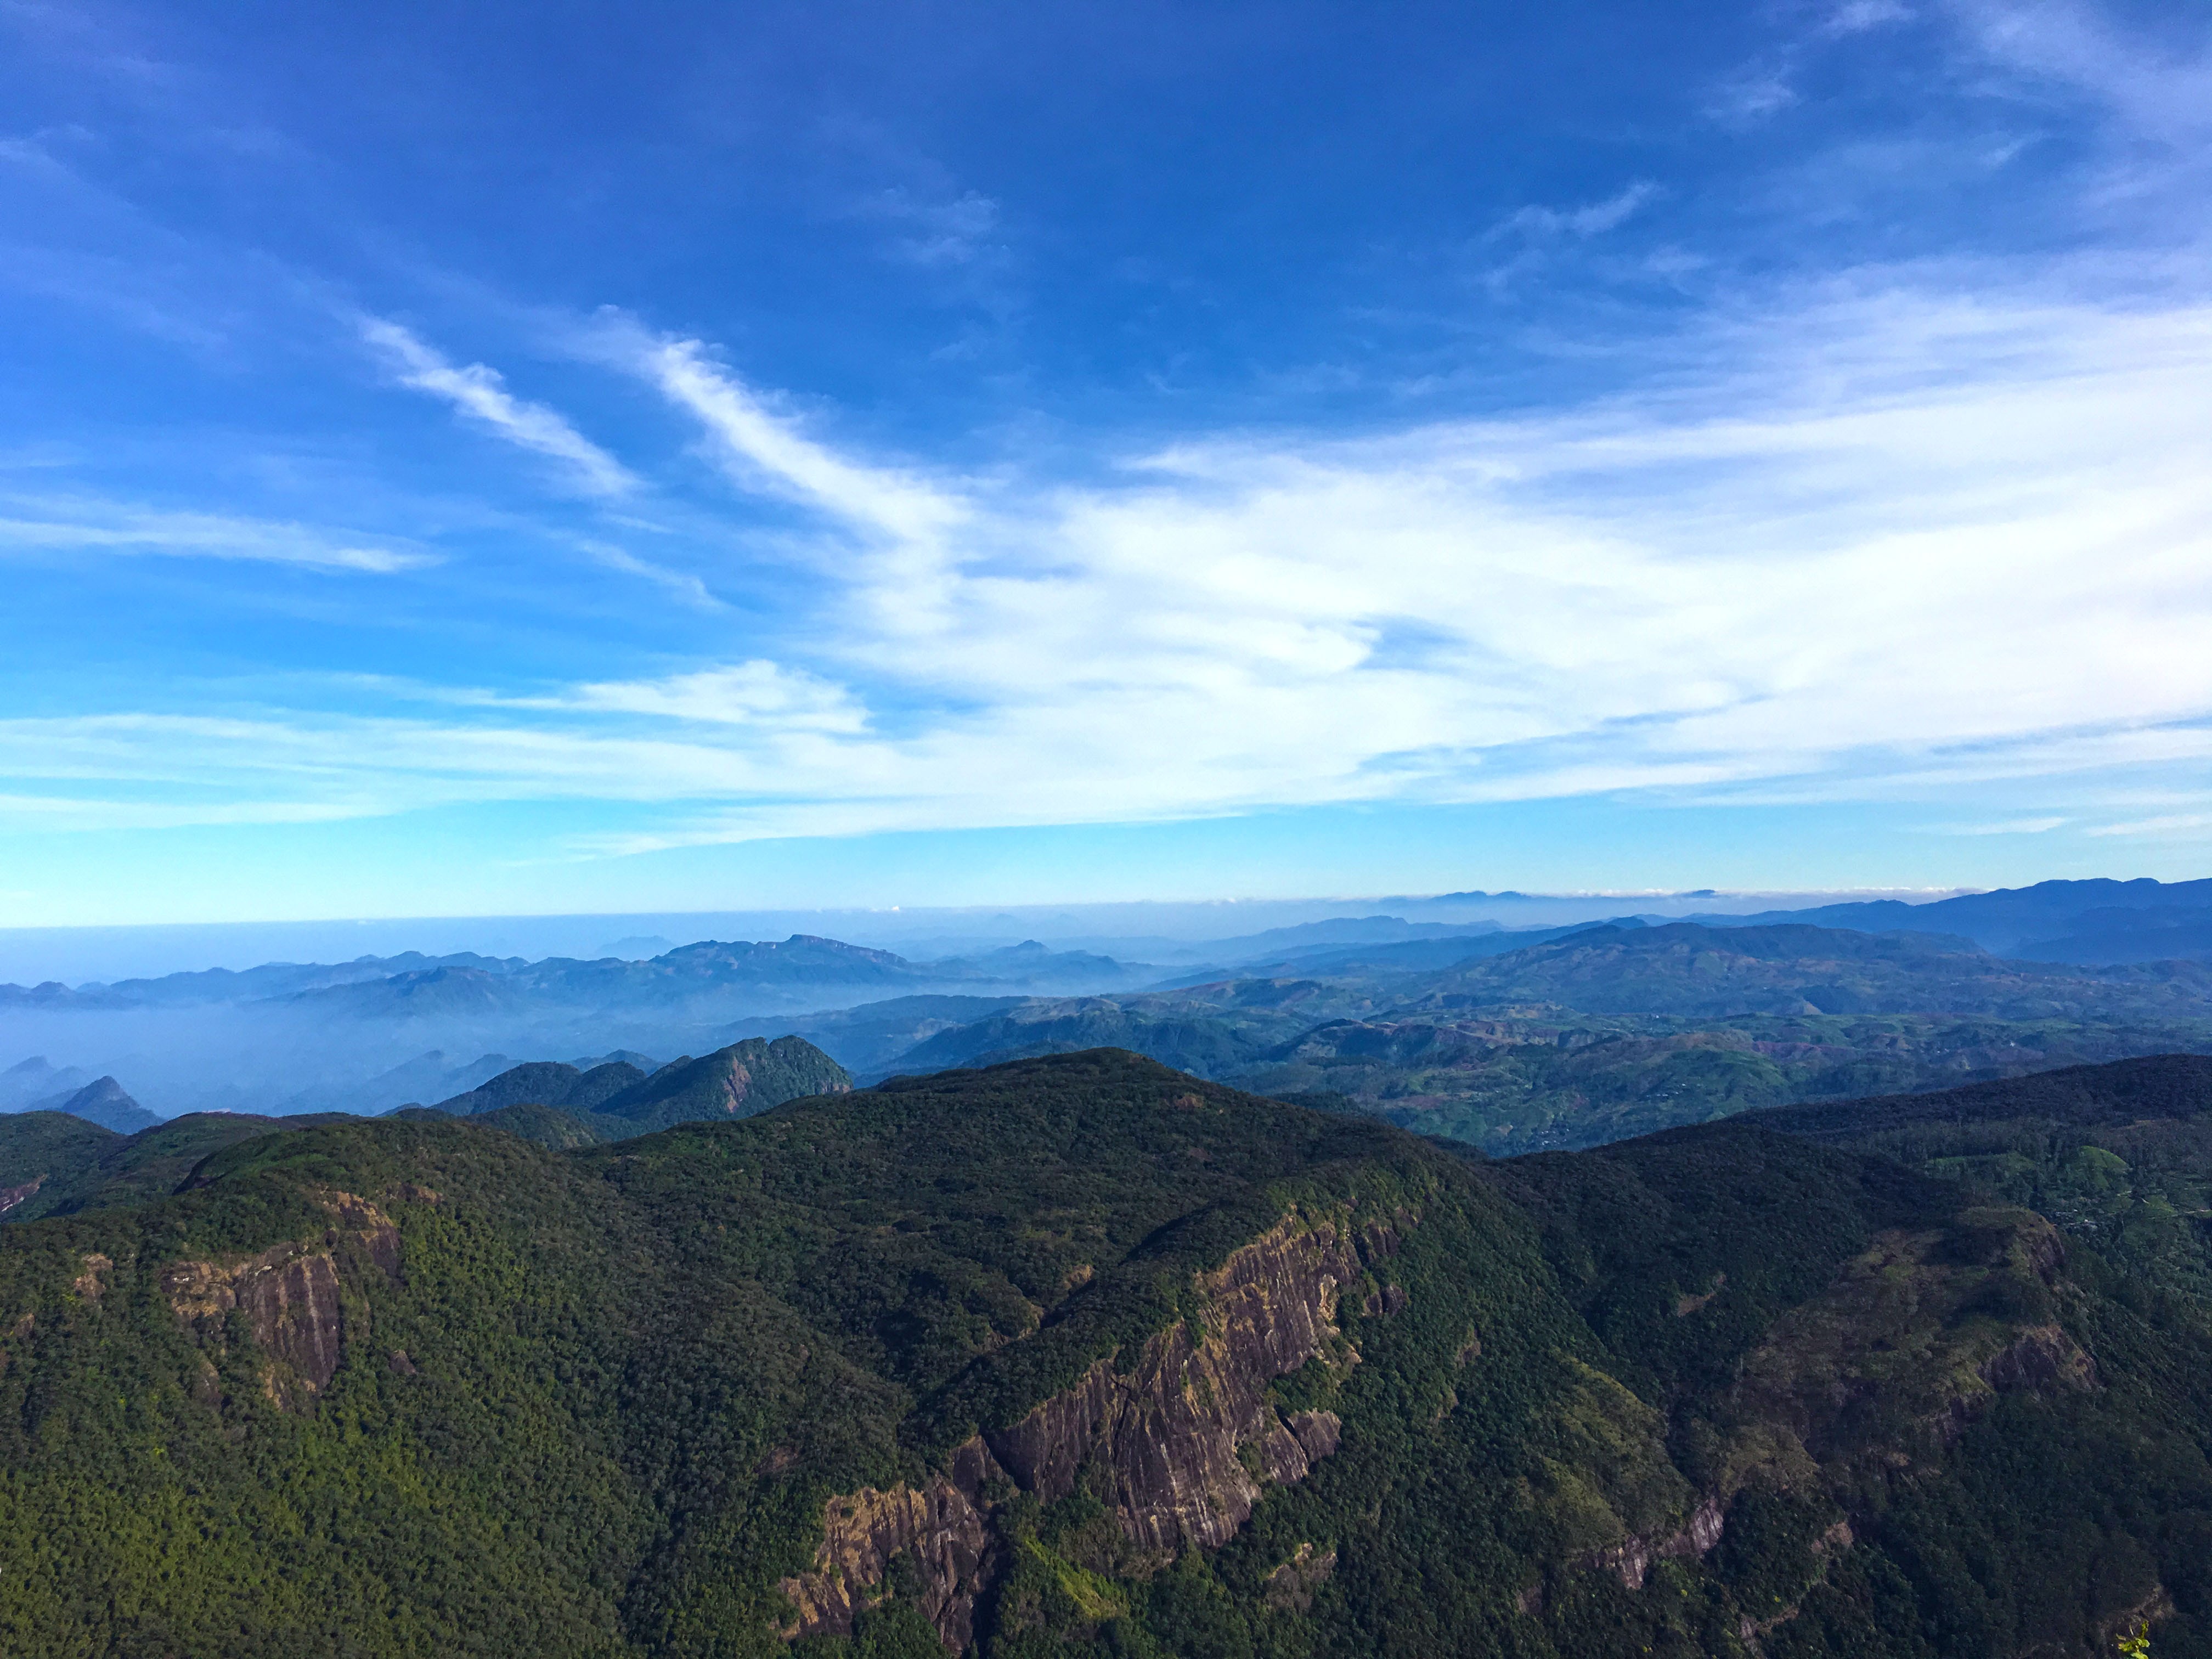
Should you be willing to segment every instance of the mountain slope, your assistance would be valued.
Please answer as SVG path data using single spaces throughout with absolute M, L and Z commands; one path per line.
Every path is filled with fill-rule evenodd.
M 604 1100 L 589 1115 L 593 1121 L 606 1124 L 620 1134 L 636 1134 L 692 1121 L 746 1117 L 801 1096 L 843 1092 L 853 1087 L 850 1074 L 813 1045 L 794 1036 L 775 1039 L 749 1038 L 696 1060 L 684 1056 Z
M 2011 1019 L 2095 1017 L 2136 1019 L 2212 1015 L 2212 973 L 2176 963 L 2170 972 L 2118 969 L 2101 970 L 2003 961 L 1959 940 L 1911 933 L 1874 934 L 1788 924 L 1735 929 L 1673 924 L 1653 927 L 1587 929 L 1553 942 L 1465 965 L 1427 980 L 1401 1005 L 1407 1012 L 1546 1003 L 1595 1013 L 1638 1013 L 1708 1018 L 1755 1014 L 1919 1014 L 1980 1015 Z
M 1788 1108 L 1755 1115 L 1764 1126 L 1856 1151 L 1881 1155 L 2048 1215 L 2071 1236 L 2094 1244 L 2139 1285 L 2168 1287 L 2212 1298 L 2212 1236 L 2204 1224 L 2212 1210 L 2212 1058 L 2172 1054 L 2059 1070 L 1933 1093 Z
M 2124 881 L 2106 878 L 2047 881 L 2025 888 L 1970 894 L 1919 905 L 1892 900 L 1845 903 L 1796 911 L 1698 920 L 1741 926 L 1777 921 L 1870 931 L 1909 930 L 1965 937 L 1996 953 L 2036 960 L 2083 963 L 2125 963 L 2212 956 L 2212 879 L 2164 884 L 2147 878 Z
M 0 1117 L 0 1215 L 13 1214 L 49 1182 L 64 1182 L 92 1166 L 122 1139 L 117 1133 L 79 1117 L 55 1111 L 31 1111 Z
M 113 1077 L 106 1075 L 71 1091 L 34 1103 L 29 1110 L 59 1111 L 78 1116 L 125 1135 L 156 1125 L 161 1121 L 127 1094 Z
M 2148 1319 L 2108 1292 L 2094 1248 L 1895 1165 L 1739 1123 L 1685 1130 L 1595 1153 L 1484 1166 L 1371 1121 L 1298 1111 L 1107 1051 L 908 1081 L 568 1153 L 428 1112 L 269 1136 L 215 1154 L 175 1197 L 0 1230 L 0 1621 L 10 1653 L 854 1655 L 1124 1656 L 1644 1659 L 1644 1655 L 2092 1656 L 2144 1615 L 2164 1656 L 2212 1647 L 2212 1331 L 2185 1299 Z
M 186 1114 L 120 1138 L 112 1135 L 100 1144 L 96 1156 L 49 1180 L 9 1213 L 10 1221 L 28 1221 L 48 1216 L 137 1204 L 170 1194 L 182 1187 L 207 1157 L 238 1143 L 340 1120 L 338 1115 L 303 1115 L 277 1118 L 241 1114 Z
M 510 1068 L 470 1091 L 437 1103 L 434 1109 L 455 1115 L 471 1115 L 526 1103 L 553 1106 L 579 1112 L 594 1111 L 604 1103 L 645 1079 L 648 1073 L 625 1060 L 610 1060 L 586 1069 L 561 1062 L 527 1062 Z

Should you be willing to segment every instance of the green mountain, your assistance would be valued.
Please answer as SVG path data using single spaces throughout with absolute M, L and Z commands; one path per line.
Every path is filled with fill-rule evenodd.
M 2014 1021 L 1934 1016 L 1741 1016 L 1703 1020 L 1659 1016 L 1595 1016 L 1560 1009 L 1529 1017 L 1449 1016 L 1330 1022 L 1225 1072 L 1239 1086 L 1279 1097 L 1322 1099 L 1376 1113 L 1413 1131 L 1472 1142 L 1493 1155 L 1593 1146 L 1686 1122 L 1699 1122 L 1767 1106 L 1941 1087 L 1967 1079 L 2002 1078 L 2190 1045 L 2212 1051 L 2212 1021 L 2138 1024 L 2078 1020 Z
M 7 1212 L 10 1222 L 137 1203 L 176 1191 L 210 1155 L 239 1143 L 341 1120 L 341 1114 L 273 1118 L 241 1114 L 187 1114 L 125 1137 L 106 1131 L 95 1148 L 53 1174 Z
M 1322 1659 L 1322 1656 L 1866 1656 L 1869 1659 L 2098 1654 L 2145 1620 L 2160 1656 L 2212 1651 L 2212 1322 L 2184 1289 L 2136 1296 L 2098 1243 L 1959 1182 L 1739 1121 L 1606 1148 L 1490 1164 L 1364 1117 L 1320 1115 L 1189 1078 L 1123 1052 L 1097 1051 L 914 1079 L 566 1152 L 440 1114 L 330 1123 L 219 1151 L 173 1195 L 0 1230 L 0 1646 L 9 1653 L 933 1656 Z
M 605 1119 L 595 1122 L 591 1115 L 575 1113 L 553 1106 L 526 1102 L 497 1108 L 472 1115 L 471 1122 L 500 1129 L 539 1145 L 562 1151 L 595 1145 L 618 1137 L 605 1129 Z
M 685 1055 L 602 1101 L 589 1115 L 611 1132 L 608 1138 L 639 1133 L 693 1121 L 749 1116 L 801 1096 L 841 1092 L 852 1088 L 850 1074 L 811 1044 L 795 1036 L 774 1039 L 748 1038 L 696 1060 Z
M 0 1214 L 14 1214 L 49 1182 L 65 1182 L 96 1164 L 102 1154 L 125 1139 L 115 1132 L 81 1118 L 56 1111 L 26 1111 L 0 1118 Z
M 526 1103 L 561 1107 L 574 1112 L 590 1112 L 647 1077 L 647 1070 L 618 1059 L 586 1068 L 559 1062 L 529 1062 L 509 1068 L 470 1091 L 437 1103 L 434 1109 L 454 1115 L 471 1115 Z
M 2212 971 L 2191 963 L 2099 969 L 2002 961 L 1962 940 L 1905 933 L 1877 935 L 1790 924 L 1739 928 L 1603 925 L 1417 972 L 1375 959 L 1386 951 L 1462 944 L 1448 939 L 1386 947 L 1309 969 L 1314 977 L 1250 978 L 1132 995 L 1030 1001 L 934 1034 L 878 1070 L 915 1073 L 1112 1044 L 1255 1091 L 1371 1111 L 1419 1132 L 1466 1140 L 1495 1154 L 1584 1147 L 1760 1107 L 1920 1089 L 2181 1048 L 2212 1052 Z
M 2038 1211 L 2118 1265 L 2135 1285 L 2173 1288 L 2212 1297 L 2212 1057 L 2172 1054 L 2064 1069 L 1923 1095 L 1806 1106 L 1760 1114 L 1758 1121 L 1780 1130 L 1898 1161 Z

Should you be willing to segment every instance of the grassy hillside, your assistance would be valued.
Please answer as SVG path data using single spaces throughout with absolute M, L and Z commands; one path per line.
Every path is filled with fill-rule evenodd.
M 987 1656 L 1555 1656 L 2092 1654 L 2141 1610 L 2163 1656 L 2212 1650 L 2212 1340 L 2195 1301 L 2134 1309 L 2097 1251 L 1954 1184 L 1751 1126 L 1720 1124 L 1590 1153 L 1485 1165 L 1365 1118 L 1311 1114 L 1105 1050 L 912 1080 L 573 1152 L 434 1114 L 327 1124 L 216 1152 L 174 1196 L 0 1230 L 0 1648 L 11 1654 L 933 1655 L 942 1630 Z

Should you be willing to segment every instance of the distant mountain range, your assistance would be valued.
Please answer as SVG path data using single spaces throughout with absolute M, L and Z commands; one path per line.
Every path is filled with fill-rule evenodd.
M 492 958 L 465 952 L 432 959 L 416 953 L 336 964 L 273 964 L 241 972 L 212 969 L 106 985 L 0 987 L 0 1006 L 106 1011 L 267 1003 L 289 1005 L 327 1018 L 476 1019 L 537 1013 L 549 1008 L 663 1012 L 702 1006 L 742 1012 L 746 1005 L 805 1005 L 825 996 L 946 987 L 1042 988 L 1125 985 L 1158 977 L 1158 969 L 1085 951 L 1054 951 L 1035 940 L 968 957 L 917 963 L 893 953 L 805 934 L 779 942 L 695 942 L 646 959 Z
M 155 1111 L 375 1112 L 467 1094 L 520 1063 L 564 1063 L 586 1048 L 644 1055 L 708 1053 L 750 1038 L 805 1037 L 862 1079 L 1110 1044 L 1276 1092 L 1331 1095 L 1499 1150 L 1629 1133 L 1660 1116 L 1915 1086 L 2203 1043 L 2212 928 L 2212 883 L 2082 881 L 1907 905 L 1887 902 L 1689 922 L 1627 915 L 1608 923 L 1508 931 L 1484 920 L 1445 924 L 1376 913 L 1242 934 L 1206 947 L 1212 965 L 1173 971 L 1031 940 L 924 961 L 809 934 L 773 941 L 698 941 L 643 957 L 383 957 L 81 985 L 0 988 L 0 1028 L 77 1064 L 29 1060 L 0 1077 L 0 1110 L 58 1105 L 106 1073 Z M 1585 1036 L 1616 1046 L 1584 1054 Z
M 1331 961 L 1317 970 L 1099 997 L 1025 1000 L 929 1032 L 903 1053 L 868 1059 L 841 1051 L 836 1029 L 817 1028 L 816 1038 L 866 1076 L 915 1073 L 1112 1045 L 1263 1093 L 1372 1111 L 1426 1133 L 1469 1140 L 1497 1153 L 1585 1146 L 1787 1102 L 1944 1086 L 1964 1080 L 2173 1049 L 2212 1052 L 2212 969 L 2196 963 L 2103 967 L 2005 961 L 1958 937 L 1907 933 L 1874 934 L 1790 923 L 1739 928 L 1634 923 L 1582 928 L 1437 969 L 1418 963 L 1431 942 L 1355 948 L 1382 960 Z
M 2212 878 L 2169 884 L 2146 879 L 2051 880 L 2021 889 L 1966 895 L 1919 905 L 1888 901 L 1843 903 L 1802 910 L 1735 916 L 1697 916 L 1692 920 L 1741 926 L 1783 921 L 1869 931 L 1908 930 L 1964 937 L 1999 955 L 2041 961 L 2113 963 L 2178 959 L 2212 960 Z

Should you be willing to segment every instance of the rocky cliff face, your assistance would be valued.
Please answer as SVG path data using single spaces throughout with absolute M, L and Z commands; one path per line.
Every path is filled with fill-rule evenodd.
M 397 1275 L 398 1229 L 374 1206 L 349 1194 L 331 1194 L 325 1201 L 333 1222 L 319 1242 L 289 1242 L 237 1262 L 185 1261 L 163 1268 L 160 1281 L 165 1298 L 204 1346 L 221 1346 L 228 1316 L 234 1309 L 246 1314 L 253 1340 L 272 1363 L 263 1377 L 270 1401 L 285 1409 L 304 1410 L 336 1376 L 347 1333 L 336 1252 L 350 1249 L 388 1277 Z
M 1365 1263 L 1395 1252 L 1400 1238 L 1394 1225 L 1374 1223 L 1356 1232 L 1335 1217 L 1315 1222 L 1294 1214 L 1232 1254 L 1219 1270 L 1197 1279 L 1203 1313 L 1153 1335 L 1124 1370 L 1112 1355 L 1095 1362 L 1079 1382 L 1006 1427 L 988 1430 L 957 1449 L 949 1469 L 919 1491 L 905 1486 L 832 1498 L 824 1509 L 824 1537 L 811 1571 L 781 1585 L 799 1612 L 787 1635 L 848 1631 L 896 1554 L 908 1553 L 923 1580 L 922 1605 L 951 1647 L 967 1644 L 976 1598 L 999 1565 L 986 1485 L 1000 1478 L 1048 1503 L 1070 1494 L 1086 1466 L 1097 1469 L 1124 1534 L 1139 1546 L 1167 1553 L 1189 1543 L 1218 1547 L 1243 1527 L 1266 1485 L 1296 1482 L 1337 1447 L 1341 1425 L 1331 1412 L 1279 1413 L 1267 1398 L 1268 1384 L 1332 1348 L 1341 1289 L 1358 1280 Z

